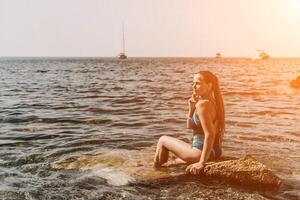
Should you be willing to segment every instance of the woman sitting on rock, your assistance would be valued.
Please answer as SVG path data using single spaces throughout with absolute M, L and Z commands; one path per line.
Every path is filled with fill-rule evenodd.
M 193 133 L 192 144 L 187 143 L 179 139 L 168 136 L 163 136 L 159 139 L 154 160 L 154 166 L 159 167 L 167 163 L 169 156 L 169 152 L 174 153 L 178 158 L 172 164 L 186 163 L 190 164 L 186 169 L 186 171 L 192 174 L 199 174 L 203 170 L 205 162 L 221 157 L 222 152 L 221 147 L 223 135 L 225 130 L 225 122 L 224 108 L 222 96 L 220 91 L 218 78 L 214 74 L 209 71 L 200 71 L 194 75 L 193 84 L 193 92 L 192 97 L 188 100 L 189 110 L 187 118 L 187 129 L 193 129 Z

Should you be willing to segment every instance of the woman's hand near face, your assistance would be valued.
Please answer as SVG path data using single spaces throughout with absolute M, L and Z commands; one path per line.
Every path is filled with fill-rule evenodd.
M 188 101 L 189 109 L 187 117 L 187 128 L 189 129 L 193 129 L 193 124 L 191 123 L 191 119 L 194 113 L 197 101 L 195 99 L 193 94 L 192 98 L 191 96 Z
M 193 115 L 196 105 L 197 102 L 196 97 L 195 95 L 192 95 L 192 97 L 190 97 L 188 101 L 189 109 L 189 116 L 191 117 Z

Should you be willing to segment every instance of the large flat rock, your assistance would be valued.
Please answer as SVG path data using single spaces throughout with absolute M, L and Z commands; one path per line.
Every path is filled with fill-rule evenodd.
M 211 162 L 205 166 L 204 171 L 205 176 L 214 177 L 230 182 L 237 183 L 244 186 L 258 187 L 277 188 L 281 184 L 281 180 L 274 173 L 267 169 L 267 167 L 250 156 L 245 156 L 244 158 L 238 159 L 232 159 L 223 161 Z
M 153 155 L 153 151 L 144 151 L 146 152 L 136 151 L 115 150 L 109 152 L 94 154 L 96 155 L 83 155 L 64 158 L 51 164 L 51 167 L 58 169 L 73 169 L 84 170 L 92 174 L 106 179 L 109 184 L 116 185 L 125 185 L 137 181 L 143 181 L 150 182 L 173 177 L 179 177 L 191 176 L 185 174 L 185 166 L 163 167 L 159 169 L 154 169 L 152 165 Z M 281 180 L 264 165 L 251 157 L 252 156 L 246 156 L 240 159 L 232 158 L 225 158 L 221 160 L 207 163 L 204 169 L 203 175 L 210 178 L 223 180 L 229 183 L 234 183 L 242 186 L 272 188 L 276 188 L 281 184 Z

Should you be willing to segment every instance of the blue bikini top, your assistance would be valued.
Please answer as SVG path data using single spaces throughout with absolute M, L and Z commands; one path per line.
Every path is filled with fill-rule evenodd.
M 192 118 L 191 122 L 192 121 L 194 126 L 193 127 L 193 131 L 194 129 L 193 133 L 196 134 L 204 134 L 204 131 L 200 120 L 196 112 L 196 108 L 192 117 Z M 215 118 L 214 122 L 218 119 L 216 118 Z

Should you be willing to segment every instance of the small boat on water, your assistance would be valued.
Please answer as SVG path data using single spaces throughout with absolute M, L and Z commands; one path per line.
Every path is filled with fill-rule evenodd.
M 221 55 L 221 53 L 219 51 L 217 54 L 216 52 L 215 58 L 220 59 L 218 58 L 222 58 Z
M 127 55 L 125 53 L 125 42 L 124 27 L 124 22 L 122 25 L 123 42 L 122 44 L 123 46 L 123 51 L 120 53 L 119 54 L 117 57 L 120 59 L 127 59 Z
M 266 60 L 270 58 L 269 54 L 268 54 L 263 50 L 258 49 L 257 51 L 257 55 L 253 56 L 252 59 L 253 60 Z
M 127 59 L 127 55 L 126 54 L 122 52 L 122 54 L 121 52 L 118 56 L 119 59 Z

